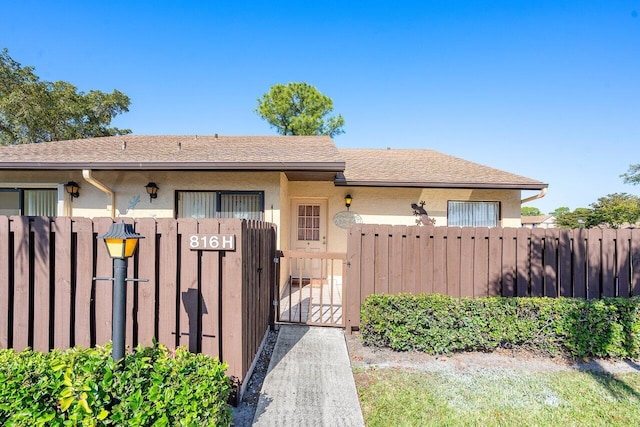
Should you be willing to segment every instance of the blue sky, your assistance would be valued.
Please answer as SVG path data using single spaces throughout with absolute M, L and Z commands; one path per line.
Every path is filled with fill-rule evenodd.
M 608 1 L 322 1 L 151 1 L 53 2 L 0 0 L 0 47 L 7 47 L 12 57 L 24 65 L 32 65 L 43 80 L 67 80 L 83 91 L 119 89 L 131 97 L 130 112 L 116 119 L 114 125 L 131 129 L 137 134 L 199 134 L 260 135 L 276 133 L 253 111 L 259 98 L 272 84 L 299 81 L 310 83 L 334 100 L 335 111 L 346 119 L 345 133 L 334 140 L 339 147 L 428 148 L 550 183 L 547 197 L 530 204 L 548 212 L 560 206 L 585 207 L 606 194 L 617 192 L 640 194 L 640 186 L 625 185 L 620 177 L 631 163 L 640 163 L 640 0 Z

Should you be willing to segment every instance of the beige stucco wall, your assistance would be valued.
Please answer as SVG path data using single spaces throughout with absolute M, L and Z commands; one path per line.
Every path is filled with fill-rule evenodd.
M 217 172 L 195 171 L 191 172 L 171 171 L 93 171 L 93 178 L 104 184 L 115 192 L 115 216 L 141 218 L 174 218 L 176 190 L 221 190 L 264 191 L 265 201 L 265 220 L 279 224 L 281 200 L 280 187 L 281 174 L 277 172 L 257 172 L 253 173 L 235 172 Z M 0 173 L 0 187 L 22 187 L 31 185 L 46 186 L 65 183 L 72 180 L 80 185 L 80 196 L 71 202 L 67 194 L 61 193 L 62 208 L 58 212 L 66 215 L 91 218 L 111 216 L 111 197 L 85 180 L 80 171 L 70 172 L 65 171 L 55 172 L 6 171 Z M 155 182 L 159 188 L 158 197 L 151 201 L 144 186 L 150 181 Z
M 335 187 L 332 183 L 312 182 L 289 182 L 289 198 L 304 197 L 319 197 L 328 199 L 328 232 L 327 251 L 346 252 L 347 231 L 334 224 L 333 217 L 336 213 L 346 210 L 344 203 L 344 196 L 349 193 L 353 199 L 350 211 L 359 214 L 364 224 L 416 225 L 416 219 L 411 208 L 411 203 L 418 203 L 423 200 L 426 202 L 425 207 L 431 217 L 436 220 L 436 226 L 447 226 L 447 201 L 452 200 L 491 201 L 501 202 L 502 227 L 520 227 L 520 200 L 521 194 L 519 190 L 487 190 L 396 188 L 350 187 Z
M 423 189 L 411 188 L 335 187 L 332 182 L 313 182 L 289 181 L 283 172 L 233 172 L 95 171 L 92 176 L 116 192 L 116 216 L 170 218 L 174 216 L 176 190 L 248 190 L 265 191 L 265 220 L 278 225 L 279 249 L 289 249 L 291 215 L 290 208 L 293 198 L 317 198 L 328 200 L 328 211 L 327 250 L 331 252 L 346 252 L 347 230 L 338 227 L 333 220 L 334 214 L 346 210 L 343 197 L 349 193 L 353 198 L 351 211 L 360 215 L 363 223 L 374 224 L 413 225 L 416 220 L 409 205 L 425 200 L 428 214 L 436 220 L 436 226 L 446 226 L 447 202 L 451 200 L 501 201 L 501 227 L 520 227 L 520 190 Z M 80 172 L 37 172 L 0 172 L 0 187 L 59 184 L 61 211 L 68 215 L 90 217 L 107 217 L 111 215 L 111 199 L 108 195 L 84 180 Z M 81 185 L 80 196 L 71 203 L 60 185 L 72 179 Z M 159 186 L 158 197 L 151 202 L 144 187 L 151 180 Z

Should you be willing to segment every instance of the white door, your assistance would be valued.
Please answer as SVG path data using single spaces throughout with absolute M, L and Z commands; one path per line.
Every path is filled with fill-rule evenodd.
M 293 251 L 316 252 L 326 252 L 327 220 L 327 200 L 317 199 L 293 199 L 291 209 L 292 214 L 291 235 L 291 247 Z M 292 272 L 294 276 L 312 279 L 315 278 L 323 278 L 322 263 L 320 259 L 307 260 L 296 267 L 296 271 Z

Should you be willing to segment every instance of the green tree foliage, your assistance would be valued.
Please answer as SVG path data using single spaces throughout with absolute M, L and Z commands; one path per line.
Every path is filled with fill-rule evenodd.
M 523 206 L 522 208 L 521 206 L 521 216 L 537 216 L 542 215 L 541 211 L 538 208 L 534 207 L 527 206 Z
M 567 207 L 558 207 L 560 208 L 556 208 L 554 211 L 550 212 L 550 215 L 557 217 L 559 216 L 570 212 L 570 209 Z
M 68 82 L 60 81 L 50 82 L 41 80 L 34 73 L 34 67 L 23 66 L 11 58 L 6 47 L 0 54 L 0 145 L 7 145 L 127 134 L 132 131 L 109 126 L 115 116 L 129 110 L 130 98 L 118 90 L 108 93 L 95 90 L 84 93 Z
M 306 83 L 293 82 L 286 84 L 276 84 L 270 88 L 269 92 L 258 98 L 258 105 L 254 111 L 270 124 L 280 135 L 326 135 L 333 137 L 343 133 L 344 120 L 341 115 L 327 117 L 333 110 L 333 103 L 332 99 L 322 94 L 314 87 Z
M 630 165 L 629 169 L 626 173 L 621 175 L 621 176 L 624 180 L 625 183 L 633 184 L 635 185 L 640 184 L 640 164 L 633 164 L 635 165 Z
M 591 220 L 592 210 L 587 208 L 577 208 L 573 211 L 571 211 L 566 207 L 561 207 L 550 213 L 555 217 L 555 223 L 558 228 L 571 228 L 571 229 L 587 227 L 591 226 Z
M 616 229 L 625 224 L 634 224 L 640 220 L 640 197 L 625 193 L 614 193 L 604 197 L 600 197 L 597 202 L 590 204 L 593 209 L 589 221 L 590 226 L 604 226 Z

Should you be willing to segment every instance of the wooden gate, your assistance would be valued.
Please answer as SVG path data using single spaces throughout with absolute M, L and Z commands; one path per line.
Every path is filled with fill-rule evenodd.
M 343 327 L 345 324 L 343 310 L 345 306 L 346 254 L 342 253 L 317 253 L 297 251 L 282 251 L 281 264 L 281 284 L 278 288 L 278 322 L 297 323 L 309 325 Z M 311 272 L 310 265 L 316 266 L 314 275 L 305 274 L 306 270 Z

